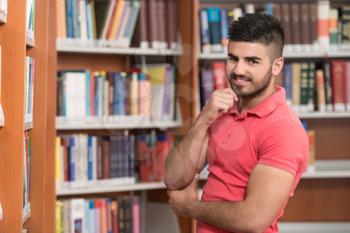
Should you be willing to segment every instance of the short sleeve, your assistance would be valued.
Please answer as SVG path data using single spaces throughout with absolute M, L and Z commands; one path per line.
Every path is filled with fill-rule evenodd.
M 306 132 L 300 123 L 289 119 L 281 120 L 270 125 L 261 132 L 258 142 L 258 163 L 272 166 L 286 171 L 296 175 L 299 170 L 305 170 L 308 159 L 308 140 Z

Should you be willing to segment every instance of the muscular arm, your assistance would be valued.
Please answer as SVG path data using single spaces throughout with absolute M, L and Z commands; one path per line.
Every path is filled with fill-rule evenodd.
M 200 116 L 194 124 L 187 135 L 183 139 L 178 145 L 171 150 L 167 157 L 165 164 L 165 183 L 169 190 L 175 190 L 180 189 L 188 185 L 193 179 L 196 173 L 198 173 L 203 167 L 205 163 L 206 157 L 206 152 L 208 141 L 208 125 L 204 123 Z
M 270 225 L 277 215 L 279 210 L 287 203 L 289 195 L 294 183 L 294 177 L 292 174 L 280 169 L 265 165 L 258 164 L 254 169 L 248 184 L 246 196 L 243 201 L 235 202 L 196 202 L 190 208 L 191 217 L 217 227 L 236 232 L 262 232 Z
M 238 101 L 237 97 L 230 88 L 215 91 L 208 101 L 202 112 L 199 115 L 191 129 L 179 144 L 171 150 L 167 157 L 165 164 L 165 176 L 164 180 L 168 190 L 178 190 L 183 188 L 190 184 L 194 177 L 203 167 L 205 163 L 207 147 L 209 138 L 208 129 L 213 122 L 220 116 L 232 107 L 234 99 Z

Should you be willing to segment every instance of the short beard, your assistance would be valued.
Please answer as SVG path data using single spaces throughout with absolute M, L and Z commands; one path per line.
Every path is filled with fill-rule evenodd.
M 231 82 L 235 75 L 232 72 L 230 75 L 229 82 L 231 87 L 238 97 L 245 99 L 250 99 L 259 96 L 264 93 L 264 92 L 268 87 L 271 81 L 272 77 L 272 67 L 269 68 L 269 69 L 262 80 L 262 81 L 255 85 L 253 90 L 245 93 L 241 91 L 241 89 L 236 86 Z M 249 78 L 248 79 L 251 83 L 252 82 L 251 80 L 253 79 Z

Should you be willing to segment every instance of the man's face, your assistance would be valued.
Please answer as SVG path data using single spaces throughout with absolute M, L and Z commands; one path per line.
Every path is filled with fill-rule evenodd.
M 242 98 L 252 98 L 263 93 L 266 88 L 273 84 L 271 77 L 272 77 L 272 63 L 271 58 L 272 54 L 271 48 L 261 43 L 243 42 L 233 42 L 231 41 L 228 46 L 227 73 L 230 85 L 237 95 Z

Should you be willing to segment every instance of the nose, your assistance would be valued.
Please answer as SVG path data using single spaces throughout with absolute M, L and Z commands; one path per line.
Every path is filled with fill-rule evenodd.
M 238 61 L 233 65 L 232 70 L 233 72 L 236 76 L 245 75 L 246 71 L 245 66 L 243 61 Z

